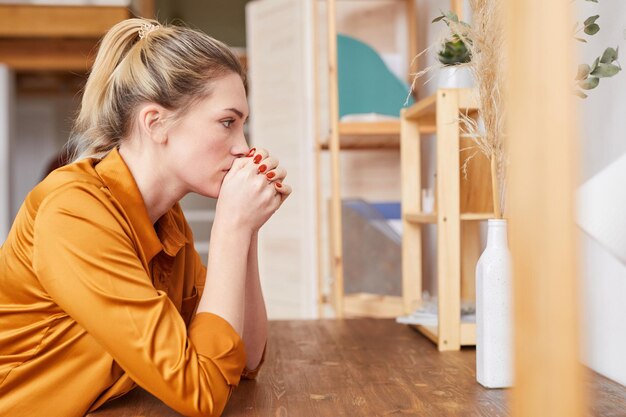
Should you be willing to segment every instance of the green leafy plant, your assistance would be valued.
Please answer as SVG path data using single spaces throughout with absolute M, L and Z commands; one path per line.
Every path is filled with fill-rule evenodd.
M 462 37 L 457 34 L 453 34 L 450 38 L 446 39 L 443 44 L 437 55 L 440 62 L 445 66 L 452 66 L 467 63 L 471 61 L 471 54 L 465 42 L 472 42 L 466 37 Z M 469 27 L 467 23 L 459 21 L 458 17 L 454 12 L 450 11 L 446 13 L 443 13 L 432 21 L 432 23 L 436 23 L 442 20 L 450 29 L 450 21 L 462 26 Z
M 602 55 L 596 58 L 591 65 L 585 64 L 579 64 L 575 78 L 576 87 L 574 93 L 583 99 L 589 96 L 581 90 L 591 90 L 597 87 L 600 82 L 600 78 L 607 78 L 612 77 L 621 71 L 621 67 L 618 60 L 619 47 L 613 48 L 609 47 L 605 49 Z M 582 30 L 587 36 L 592 36 L 596 34 L 600 31 L 600 25 L 596 23 L 600 16 L 596 15 L 587 18 L 582 25 L 577 21 L 573 27 L 574 37 L 578 42 L 587 43 L 587 40 L 578 35 Z M 600 0 L 584 0 L 588 2 L 597 3 Z

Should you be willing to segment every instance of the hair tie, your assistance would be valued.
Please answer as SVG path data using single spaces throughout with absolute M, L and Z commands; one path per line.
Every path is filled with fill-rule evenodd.
M 144 39 L 149 33 L 159 28 L 159 26 L 148 23 L 142 23 L 141 27 L 139 30 L 139 35 L 140 39 Z

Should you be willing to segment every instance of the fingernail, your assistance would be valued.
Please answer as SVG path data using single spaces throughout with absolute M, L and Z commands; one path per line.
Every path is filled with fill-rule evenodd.
M 273 172 L 268 172 L 270 173 L 266 174 L 266 176 L 268 179 L 272 179 L 275 175 L 275 173 Z
M 263 165 L 260 166 L 258 170 L 259 170 L 260 173 L 264 173 L 266 171 L 267 167 L 264 163 Z
M 275 183 L 276 185 L 276 187 L 281 188 L 282 188 L 282 184 L 280 183 Z
M 251 157 L 253 154 L 254 156 L 254 154 L 256 150 L 256 148 L 252 148 L 252 150 L 251 148 L 246 156 L 247 157 Z
M 254 162 L 254 163 L 258 164 L 262 159 L 262 155 L 257 155 L 256 157 L 255 155 Z

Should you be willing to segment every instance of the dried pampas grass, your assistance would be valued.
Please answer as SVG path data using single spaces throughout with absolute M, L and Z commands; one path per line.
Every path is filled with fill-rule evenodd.
M 494 212 L 497 218 L 502 218 L 504 214 L 504 203 L 505 197 L 507 156 L 505 146 L 505 114 L 504 91 L 505 61 L 504 18 L 501 1 L 495 0 L 470 0 L 473 21 L 470 27 L 454 22 L 450 22 L 450 30 L 464 41 L 471 53 L 472 58 L 469 64 L 475 80 L 479 98 L 481 119 L 483 127 L 466 115 L 461 116 L 461 120 L 464 127 L 465 135 L 473 139 L 478 149 L 490 160 L 491 168 Z

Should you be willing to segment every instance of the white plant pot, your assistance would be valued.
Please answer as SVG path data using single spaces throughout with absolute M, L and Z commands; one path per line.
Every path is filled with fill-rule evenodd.
M 471 69 L 467 66 L 445 66 L 439 70 L 438 83 L 438 88 L 471 88 L 475 85 Z
M 513 386 L 512 293 L 512 279 L 511 258 L 507 240 L 507 220 L 488 220 L 488 229 L 487 246 L 478 261 L 476 271 L 476 369 L 477 382 L 488 388 L 504 388 Z

